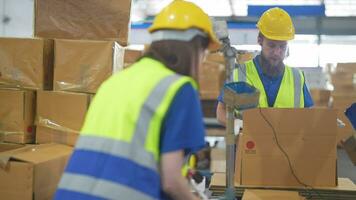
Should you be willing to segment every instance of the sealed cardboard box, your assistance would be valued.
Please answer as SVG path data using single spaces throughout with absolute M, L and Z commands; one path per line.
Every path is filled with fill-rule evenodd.
M 0 141 L 12 142 L 17 143 L 30 143 L 34 141 L 34 128 L 35 106 L 35 96 L 34 91 L 30 91 L 13 89 L 7 90 L 0 90 Z
M 298 192 L 296 191 L 291 191 L 275 190 L 255 189 L 246 189 L 244 192 L 242 199 L 243 200 L 305 200 L 305 198 L 300 196 Z
M 47 144 L 43 145 L 29 145 L 11 150 L 0 152 L 0 189 L 1 199 L 12 200 L 35 200 L 52 199 L 68 159 L 72 152 L 72 147 L 58 144 Z
M 95 93 L 100 85 L 104 81 L 114 73 L 123 69 L 124 63 L 124 49 L 117 42 L 111 41 L 100 41 L 78 40 L 55 40 L 55 52 L 54 75 L 54 90 L 69 91 L 91 93 Z
M 325 187 L 328 186 L 333 187 L 337 185 L 336 162 L 336 110 L 320 108 L 316 109 L 280 109 L 268 108 L 266 109 L 256 109 L 246 110 L 243 114 L 244 123 L 243 132 L 239 139 L 236 166 L 236 172 L 235 181 L 242 185 L 271 186 L 302 186 L 304 185 Z M 292 174 L 293 169 L 295 176 Z
M 219 95 L 225 80 L 225 69 L 224 65 L 218 63 L 210 62 L 205 62 L 200 66 L 199 71 L 199 75 L 198 80 L 201 99 L 206 100 L 216 100 Z
M 51 40 L 23 38 L 0 38 L 0 87 L 10 87 L 34 89 L 52 89 L 53 75 L 53 41 Z
M 127 45 L 129 32 L 130 19 L 131 1 L 129 0 L 111 0 L 107 1 L 99 0 L 78 0 L 74 1 L 62 0 L 35 0 L 35 36 L 45 38 L 70 39 L 94 39 L 98 40 L 105 39 L 109 39 L 118 40 L 121 45 Z
M 79 93 L 61 92 L 49 91 L 38 91 L 37 98 L 37 110 L 36 123 L 37 127 L 36 132 L 36 143 L 42 143 L 55 142 L 70 145 L 74 145 L 84 121 L 85 116 L 91 99 L 91 95 L 87 94 Z

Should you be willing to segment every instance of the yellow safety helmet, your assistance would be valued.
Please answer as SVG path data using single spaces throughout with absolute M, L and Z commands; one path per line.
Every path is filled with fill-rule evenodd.
M 285 41 L 294 39 L 295 31 L 293 23 L 291 18 L 287 12 L 280 8 L 276 7 L 265 11 L 258 21 L 257 26 L 261 33 L 267 38 L 273 40 Z
M 193 3 L 181 0 L 175 0 L 162 10 L 155 18 L 152 25 L 148 30 L 150 33 L 154 32 L 158 30 L 166 29 L 171 30 L 186 30 L 190 29 L 195 28 L 199 29 L 208 35 L 209 40 L 209 44 L 208 48 L 213 51 L 220 49 L 220 44 L 213 30 L 213 26 L 211 21 L 209 17 L 203 10 Z

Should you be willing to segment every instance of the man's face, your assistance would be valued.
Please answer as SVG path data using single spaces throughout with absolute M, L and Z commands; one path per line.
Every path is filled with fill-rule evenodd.
M 259 37 L 258 41 L 261 46 L 262 50 L 262 53 L 264 57 L 271 66 L 277 66 L 283 64 L 283 61 L 286 55 L 287 47 L 287 41 L 283 41 L 271 40 L 264 37 L 265 38 L 261 38 Z

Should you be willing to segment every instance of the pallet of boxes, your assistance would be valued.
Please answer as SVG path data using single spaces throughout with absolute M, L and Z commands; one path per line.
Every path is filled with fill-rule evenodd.
M 99 86 L 114 73 L 118 72 L 141 56 L 142 52 L 127 49 L 128 36 L 131 1 L 127 0 L 100 1 L 94 0 L 68 2 L 56 0 L 35 0 L 34 38 L 0 38 L 0 154 L 0 189 L 1 199 L 20 199 L 25 200 L 52 199 L 61 175 L 77 139 L 89 105 Z

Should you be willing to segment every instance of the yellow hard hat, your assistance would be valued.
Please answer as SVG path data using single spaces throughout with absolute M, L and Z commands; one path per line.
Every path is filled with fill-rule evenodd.
M 209 47 L 208 45 L 209 50 L 216 50 L 220 48 L 220 44 L 213 30 L 213 26 L 211 21 L 209 17 L 203 10 L 193 3 L 181 0 L 175 0 L 162 10 L 155 18 L 152 25 L 148 30 L 151 33 L 155 31 L 164 29 L 173 30 L 185 30 L 193 28 L 199 29 L 207 34 L 209 38 Z
M 285 41 L 294 39 L 295 29 L 292 21 L 291 18 L 287 12 L 280 8 L 276 7 L 265 11 L 258 21 L 257 26 L 261 33 L 267 38 L 273 40 Z

